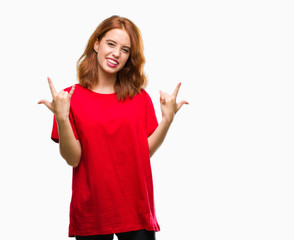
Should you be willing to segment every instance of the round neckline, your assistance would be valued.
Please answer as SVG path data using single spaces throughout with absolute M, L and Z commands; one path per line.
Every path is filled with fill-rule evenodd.
M 111 93 L 102 93 L 94 91 L 88 88 L 84 87 L 79 84 L 78 83 L 79 86 L 87 90 L 91 93 L 95 95 L 108 96 L 112 96 L 116 94 L 115 92 Z

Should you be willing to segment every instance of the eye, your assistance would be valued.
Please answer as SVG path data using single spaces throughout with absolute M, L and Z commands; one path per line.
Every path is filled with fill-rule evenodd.
M 110 42 L 106 43 L 109 45 L 107 46 L 114 47 L 115 45 L 115 44 Z
M 121 50 L 125 53 L 129 53 L 129 49 L 128 49 L 125 48 Z

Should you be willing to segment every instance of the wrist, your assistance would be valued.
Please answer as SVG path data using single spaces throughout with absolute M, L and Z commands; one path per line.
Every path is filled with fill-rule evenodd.
M 69 121 L 69 116 L 58 116 L 56 115 L 55 117 L 58 124 L 63 124 Z
M 162 123 L 163 122 L 169 125 L 171 124 L 174 118 L 173 114 L 172 116 L 166 117 L 168 116 L 164 116 L 162 119 Z

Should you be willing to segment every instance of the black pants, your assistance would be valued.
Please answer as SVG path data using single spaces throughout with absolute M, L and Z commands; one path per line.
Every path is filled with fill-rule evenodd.
M 118 240 L 155 240 L 155 232 L 153 231 L 149 231 L 142 229 L 144 230 L 130 231 L 131 232 L 117 233 L 115 234 L 118 238 Z M 76 240 L 113 240 L 114 234 L 108 234 L 106 235 L 101 235 L 83 236 L 75 236 L 76 238 Z

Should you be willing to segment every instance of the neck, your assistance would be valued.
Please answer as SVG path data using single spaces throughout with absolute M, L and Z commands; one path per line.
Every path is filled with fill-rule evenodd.
M 103 93 L 113 93 L 114 91 L 114 87 L 116 80 L 116 74 L 110 74 L 103 71 L 98 71 L 98 83 L 94 86 L 93 86 L 91 90 L 96 92 Z

